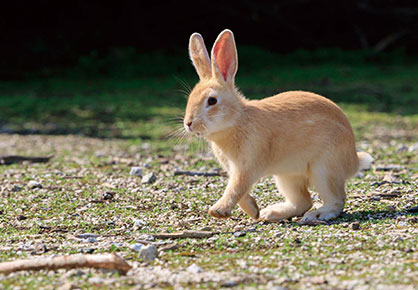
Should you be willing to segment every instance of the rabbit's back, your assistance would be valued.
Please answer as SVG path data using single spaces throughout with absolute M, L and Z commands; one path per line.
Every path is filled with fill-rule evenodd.
M 277 118 L 286 118 L 290 120 L 295 119 L 299 119 L 307 120 L 311 118 L 323 118 L 336 121 L 342 125 L 349 127 L 351 130 L 351 127 L 345 115 L 339 107 L 332 101 L 324 97 L 314 93 L 303 91 L 288 91 L 257 101 L 250 101 L 249 104 L 254 105 L 262 110 L 272 114 Z
M 259 148 L 263 148 L 261 151 L 264 161 L 275 166 L 281 164 L 282 169 L 290 173 L 306 168 L 306 164 L 324 156 L 342 156 L 349 165 L 346 174 L 352 174 L 357 169 L 355 145 L 353 132 L 347 117 L 337 105 L 328 99 L 314 93 L 299 91 L 290 91 L 260 100 L 247 101 L 245 116 L 243 122 L 246 126 L 247 136 L 252 136 L 250 143 L 257 143 Z M 280 159 L 281 163 L 267 162 Z M 278 168 L 270 168 L 274 171 Z
M 347 118 L 341 109 L 333 102 L 326 98 L 314 93 L 301 91 L 289 91 L 265 99 L 259 100 L 248 101 L 246 105 L 246 110 L 251 119 L 262 123 L 266 129 L 276 130 L 281 128 L 282 133 L 286 135 L 296 134 L 300 134 L 305 130 L 299 131 L 301 129 L 306 128 L 312 132 L 326 134 L 325 128 L 334 131 L 334 128 L 342 131 L 346 134 L 353 136 L 352 128 Z M 299 130 L 288 130 L 292 127 Z

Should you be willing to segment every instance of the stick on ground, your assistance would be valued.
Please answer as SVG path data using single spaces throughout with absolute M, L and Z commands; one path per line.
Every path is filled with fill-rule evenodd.
M 159 239 L 173 239 L 192 238 L 198 239 L 201 238 L 208 238 L 212 236 L 218 234 L 213 232 L 205 231 L 200 231 L 186 230 L 182 232 L 168 233 L 151 234 L 154 238 Z
M 207 231 L 203 231 L 185 230 L 186 231 L 170 233 L 165 233 L 151 234 L 154 238 L 161 239 L 168 239 L 187 238 L 204 238 L 213 236 L 214 235 L 218 233 L 216 233 Z
M 89 268 L 96 268 L 112 270 L 116 270 L 125 275 L 132 267 L 121 257 L 115 254 L 87 255 L 78 254 L 74 255 L 60 256 L 51 258 L 49 257 L 43 257 L 32 259 L 27 259 L 0 263 L 0 273 L 4 273 L 6 274 L 19 271 L 40 270 L 54 270 L 63 268 L 68 269 L 88 267 Z
M 24 161 L 28 161 L 34 163 L 44 163 L 49 161 L 53 156 L 41 157 L 21 156 L 13 155 L 9 155 L 7 156 L 0 156 L 0 164 L 11 165 L 9 164 L 19 163 Z
M 190 171 L 176 170 L 174 173 L 174 175 L 180 175 L 197 176 L 221 176 L 222 174 L 218 172 L 206 172 L 194 171 Z

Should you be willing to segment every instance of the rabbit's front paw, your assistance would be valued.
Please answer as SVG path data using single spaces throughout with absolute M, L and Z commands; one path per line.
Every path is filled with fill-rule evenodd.
M 322 207 L 318 209 L 307 213 L 303 216 L 302 221 L 302 222 L 306 222 L 319 220 L 326 221 L 336 218 L 340 213 L 342 211 L 338 208 L 334 209 L 333 208 L 329 209 L 329 208 Z
M 259 220 L 268 221 L 276 221 L 283 220 L 284 218 L 283 214 L 280 213 L 276 208 L 272 207 L 268 207 L 260 211 Z
M 231 208 L 227 207 L 224 203 L 217 202 L 216 204 L 212 206 L 209 210 L 209 214 L 214 217 L 217 218 L 229 218 L 231 215 Z

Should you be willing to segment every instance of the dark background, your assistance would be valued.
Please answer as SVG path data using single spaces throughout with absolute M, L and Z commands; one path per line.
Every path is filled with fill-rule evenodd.
M 110 54 L 118 47 L 134 47 L 136 53 L 159 52 L 170 55 L 184 53 L 191 33 L 198 31 L 205 37 L 209 49 L 218 33 L 225 28 L 233 30 L 241 45 L 259 46 L 275 52 L 285 53 L 300 49 L 314 49 L 326 47 L 337 47 L 348 50 L 369 49 L 379 52 L 400 49 L 411 55 L 418 53 L 418 6 L 416 1 L 386 1 L 358 0 L 346 1 L 324 0 L 262 1 L 227 1 L 223 0 L 183 2 L 179 1 L 137 1 L 126 0 L 107 3 L 103 1 L 10 1 L 0 9 L 0 77 L 5 78 L 16 76 L 22 71 L 34 71 L 48 67 L 69 67 L 77 64 L 81 56 L 91 54 L 92 50 L 98 57 Z

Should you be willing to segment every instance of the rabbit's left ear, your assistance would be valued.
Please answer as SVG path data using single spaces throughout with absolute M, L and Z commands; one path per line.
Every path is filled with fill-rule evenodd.
M 212 66 L 212 76 L 218 79 L 220 79 L 228 83 L 234 83 L 234 78 L 238 68 L 238 61 L 236 47 L 233 34 L 231 30 L 225 29 L 227 30 L 222 31 L 216 40 L 211 52 Z

